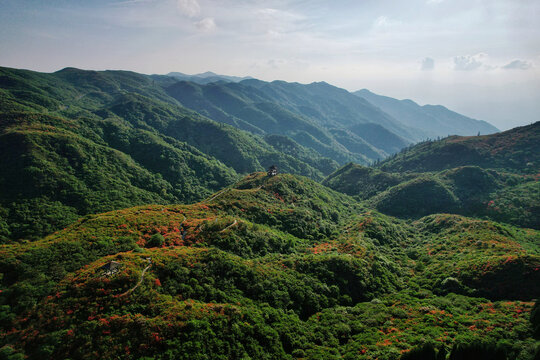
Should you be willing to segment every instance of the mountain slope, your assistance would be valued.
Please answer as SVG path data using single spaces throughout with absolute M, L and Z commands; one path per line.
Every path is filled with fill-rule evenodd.
M 430 141 L 424 142 L 404 151 L 396 156 L 383 161 L 378 167 L 382 170 L 396 172 L 413 171 L 417 172 L 430 171 L 438 171 L 459 166 L 472 165 L 488 168 L 498 169 L 516 173 L 533 174 L 537 173 L 540 166 L 538 155 L 540 151 L 540 121 L 530 125 L 519 127 L 500 133 L 489 135 L 463 137 L 453 136 L 437 141 Z
M 430 340 L 437 343 L 437 350 L 446 353 L 458 344 L 464 347 L 480 340 L 503 347 L 511 358 L 533 359 L 535 344 L 528 321 L 539 277 L 538 232 L 455 216 L 437 215 L 409 223 L 370 211 L 364 211 L 353 199 L 330 190 L 306 178 L 288 175 L 268 176 L 256 173 L 194 205 L 146 206 L 87 216 L 61 231 L 37 241 L 0 246 L 0 299 L 3 354 L 45 359 L 60 358 L 189 358 L 237 359 L 257 357 L 263 359 L 322 358 L 395 359 Z M 318 224 L 326 226 L 325 221 L 337 230 L 312 235 Z M 292 226 L 303 219 L 301 214 L 308 214 L 300 232 Z M 283 222 L 291 215 L 291 223 Z
M 474 135 L 478 133 L 485 135 L 500 131 L 490 124 L 484 121 L 475 120 L 454 112 L 442 106 L 427 105 L 421 106 L 410 100 L 398 100 L 393 98 L 375 94 L 366 89 L 358 90 L 354 94 L 365 99 L 407 126 L 413 127 L 419 129 L 424 139 L 429 138 L 444 137 L 450 135 Z
M 394 157 L 384 161 L 377 167 L 369 168 L 353 164 L 346 165 L 325 179 L 323 184 L 333 189 L 369 202 L 376 209 L 390 215 L 408 218 L 415 218 L 441 212 L 452 213 L 485 218 L 540 230 L 540 184 L 538 176 L 539 132 L 539 123 L 519 128 L 502 133 L 484 136 L 470 137 L 452 137 L 435 142 L 425 142 L 408 149 Z
M 314 150 L 323 156 L 329 157 L 341 163 L 353 160 L 358 162 L 365 163 L 399 150 L 415 139 L 413 130 L 406 128 L 381 111 L 344 90 L 322 83 L 304 85 L 279 81 L 268 83 L 253 79 L 234 83 L 217 83 L 202 85 L 186 82 L 178 82 L 167 87 L 167 92 L 185 106 L 195 110 L 217 121 L 223 122 L 256 134 L 278 134 L 288 136 L 303 146 Z M 349 135 L 343 135 L 339 132 L 344 132 Z
M 318 167 L 328 173 L 337 168 L 337 163 L 305 151 L 303 161 L 283 152 L 263 139 L 232 127 L 217 123 L 182 107 L 161 88 L 160 83 L 167 82 L 169 78 L 156 79 L 135 73 L 119 71 L 94 72 L 68 68 L 52 74 L 46 74 L 0 67 L 0 147 L 3 155 L 0 160 L 0 240 L 40 237 L 63 227 L 82 215 L 148 203 L 187 203 L 199 200 L 234 181 L 238 174 L 264 169 L 275 163 L 281 170 L 321 179 L 323 174 Z M 304 148 L 296 144 L 299 151 Z
M 347 91 L 336 87 L 324 82 L 318 82 L 305 85 L 280 81 L 274 81 L 270 83 L 266 83 L 255 80 L 246 80 L 241 84 L 247 84 L 258 89 L 265 94 L 273 98 L 275 102 L 289 109 L 312 119 L 325 127 L 336 127 L 340 128 L 352 126 L 361 123 L 373 123 L 378 124 L 410 141 L 417 140 L 414 130 L 405 126 L 369 103 L 360 99 Z

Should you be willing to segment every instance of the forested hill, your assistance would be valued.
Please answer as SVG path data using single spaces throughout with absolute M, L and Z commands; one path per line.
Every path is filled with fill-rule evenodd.
M 0 67 L 0 234 L 1 239 L 35 238 L 64 227 L 81 215 L 147 203 L 190 203 L 230 184 L 242 174 L 263 170 L 274 163 L 281 171 L 321 180 L 343 164 L 352 161 L 366 164 L 396 152 L 420 138 L 415 129 L 404 125 L 368 102 L 348 92 L 325 83 L 301 84 L 278 81 L 269 83 L 253 79 L 230 79 L 238 82 L 219 82 L 203 85 L 182 81 L 170 76 L 144 75 L 126 71 L 90 71 L 68 68 L 49 74 Z
M 463 137 L 454 136 L 438 141 L 428 141 L 404 150 L 399 154 L 384 161 L 377 166 L 370 168 L 351 163 L 339 169 L 324 180 L 323 184 L 333 189 L 369 202 L 373 207 L 387 214 L 404 218 L 414 218 L 442 212 L 486 218 L 525 227 L 540 229 L 540 122 L 531 125 L 517 128 L 501 133 L 483 136 Z
M 35 238 L 62 228 L 82 215 L 148 203 L 188 203 L 199 200 L 233 182 L 239 174 L 264 169 L 275 163 L 283 171 L 319 179 L 337 168 L 337 163 L 303 147 L 291 140 L 283 141 L 273 138 L 268 142 L 263 138 L 211 120 L 183 107 L 148 76 L 122 71 L 85 71 L 69 68 L 50 74 L 4 68 L 0 68 L 0 184 L 0 239 Z M 165 77 L 160 82 L 175 81 Z M 300 156 L 293 156 L 296 150 Z
M 435 214 L 410 223 L 370 210 L 347 195 L 339 194 L 307 178 L 284 174 L 270 177 L 263 173 L 255 173 L 193 205 L 147 205 L 85 217 L 57 233 L 33 242 L 12 243 L 0 247 L 1 356 L 8 358 L 65 359 L 69 358 L 172 359 L 380 359 L 384 360 L 442 358 L 450 353 L 451 359 L 469 359 L 472 354 L 481 354 L 485 358 L 533 360 L 537 345 L 533 330 L 539 323 L 529 321 L 540 279 L 539 232 L 455 215 Z
M 519 127 L 503 132 L 490 135 L 474 136 L 451 136 L 438 141 L 426 141 L 404 150 L 400 153 L 381 162 L 377 167 L 386 171 L 402 172 L 409 171 L 421 172 L 426 171 L 438 171 L 458 166 L 471 165 L 525 174 L 536 174 L 540 168 L 539 154 L 540 150 L 540 121 L 530 125 Z

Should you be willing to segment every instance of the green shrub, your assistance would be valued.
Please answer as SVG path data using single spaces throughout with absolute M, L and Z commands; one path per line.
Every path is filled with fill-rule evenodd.
M 155 233 L 149 240 L 147 244 L 149 248 L 150 247 L 162 247 L 165 241 L 164 236 L 159 233 Z

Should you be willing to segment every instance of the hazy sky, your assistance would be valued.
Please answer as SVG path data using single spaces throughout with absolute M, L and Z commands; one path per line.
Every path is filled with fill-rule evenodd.
M 0 0 L 0 65 L 49 72 L 70 66 L 86 69 L 125 69 L 145 73 L 166 73 L 173 71 L 192 73 L 209 71 L 230 75 L 248 75 L 265 80 L 277 79 L 302 82 L 325 81 L 352 91 L 367 88 L 377 93 L 399 98 L 410 98 L 420 103 L 442 104 L 463 114 L 488 121 L 503 129 L 540 120 L 540 0 L 333 0 L 76 0 Z

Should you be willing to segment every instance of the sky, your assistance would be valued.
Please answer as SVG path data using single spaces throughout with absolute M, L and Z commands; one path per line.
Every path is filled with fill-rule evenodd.
M 175 71 L 192 74 L 208 71 L 229 75 L 250 76 L 264 80 L 281 80 L 307 83 L 322 81 L 353 91 L 366 88 L 376 93 L 401 99 L 411 99 L 421 104 L 441 104 L 465 115 L 490 122 L 502 130 L 540 121 L 540 1 L 534 0 L 262 0 L 0 0 L 0 66 L 51 72 L 70 66 L 85 69 L 120 69 L 149 74 L 164 74 Z

